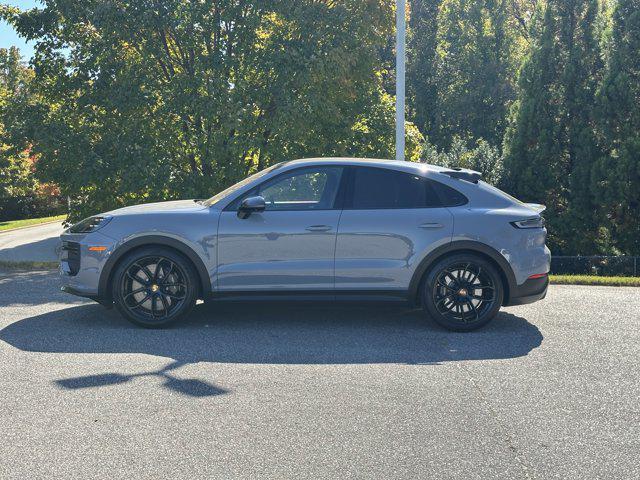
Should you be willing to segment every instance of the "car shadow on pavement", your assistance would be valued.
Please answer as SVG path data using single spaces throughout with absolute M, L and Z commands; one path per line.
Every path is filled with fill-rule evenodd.
M 85 304 L 87 300 L 64 293 L 60 289 L 61 283 L 57 274 L 49 270 L 44 269 L 35 271 L 31 270 L 14 270 L 0 269 L 0 308 L 5 307 L 40 305 L 44 303 L 51 303 L 66 304 L 70 306 L 74 305 Z M 41 292 L 47 292 L 44 296 L 38 293 Z
M 58 259 L 59 250 L 61 247 L 61 240 L 56 235 L 55 237 L 35 240 L 24 244 L 1 248 L 0 251 L 0 260 L 16 262 L 23 261 L 48 262 L 56 262 Z
M 128 375 L 114 373 L 56 380 L 58 387 L 71 390 L 124 383 L 136 377 L 153 375 L 162 377 L 166 388 L 190 396 L 210 396 L 226 393 L 224 389 L 196 380 L 181 380 L 171 375 L 172 371 L 186 364 L 200 362 L 263 364 L 350 364 L 393 363 L 417 365 L 472 360 L 505 359 L 524 356 L 541 344 L 543 337 L 538 328 L 519 316 L 502 312 L 487 326 L 472 333 L 456 333 L 445 331 L 424 317 L 422 312 L 384 305 L 358 306 L 297 303 L 291 304 L 252 303 L 238 304 L 213 303 L 198 306 L 186 321 L 172 328 L 160 330 L 151 330 L 135 327 L 120 317 L 117 312 L 95 304 L 86 304 L 54 311 L 16 321 L 0 331 L 0 339 L 18 349 L 28 352 L 73 353 L 139 353 L 170 358 L 174 361 L 161 370 Z

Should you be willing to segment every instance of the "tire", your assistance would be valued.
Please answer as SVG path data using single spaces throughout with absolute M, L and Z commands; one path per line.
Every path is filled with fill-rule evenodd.
M 422 298 L 424 309 L 429 316 L 437 323 L 448 330 L 457 331 L 471 331 L 479 328 L 490 322 L 497 314 L 502 304 L 504 295 L 504 288 L 501 277 L 496 269 L 490 262 L 479 256 L 471 254 L 454 254 L 438 261 L 427 273 L 424 280 L 422 290 Z
M 195 305 L 198 296 L 197 273 L 189 260 L 171 248 L 151 246 L 141 248 L 127 255 L 119 262 L 112 279 L 112 293 L 115 304 L 121 315 L 136 325 L 148 328 L 159 328 L 168 326 L 187 316 Z

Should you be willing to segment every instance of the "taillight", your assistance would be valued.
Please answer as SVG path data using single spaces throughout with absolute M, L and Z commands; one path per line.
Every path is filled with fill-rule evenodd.
M 535 217 L 517 221 L 510 222 L 515 228 L 524 229 L 540 228 L 544 228 L 545 224 L 544 218 L 540 216 Z

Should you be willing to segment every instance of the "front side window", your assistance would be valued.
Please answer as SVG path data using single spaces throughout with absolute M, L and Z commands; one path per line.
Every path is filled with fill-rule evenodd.
M 397 209 L 428 208 L 440 206 L 440 201 L 426 179 L 417 175 L 387 169 L 359 167 L 355 169 L 353 184 L 352 209 Z
M 333 209 L 340 184 L 343 167 L 310 167 L 286 173 L 266 182 L 247 193 L 229 205 L 226 210 L 236 210 L 244 198 L 259 195 L 265 199 L 266 211 L 303 210 L 324 210 Z
M 337 195 L 342 171 L 342 167 L 318 167 L 291 172 L 293 173 L 276 178 L 273 182 L 267 182 L 258 188 L 258 194 L 264 198 L 266 203 L 266 210 L 287 210 L 332 209 Z

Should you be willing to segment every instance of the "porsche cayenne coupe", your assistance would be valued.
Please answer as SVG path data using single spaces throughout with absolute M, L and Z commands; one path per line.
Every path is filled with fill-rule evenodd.
M 206 301 L 286 299 L 363 300 L 396 300 L 424 309 L 425 315 L 446 328 L 465 332 L 487 324 L 502 307 L 538 301 L 546 296 L 550 259 L 541 205 L 523 203 L 481 180 L 479 172 L 388 160 L 329 158 L 288 161 L 269 167 L 206 200 L 173 201 L 132 206 L 93 216 L 74 225 L 63 233 L 60 268 L 64 291 L 96 300 L 107 307 L 116 306 L 123 316 L 144 327 L 162 327 L 184 318 L 200 298 Z

